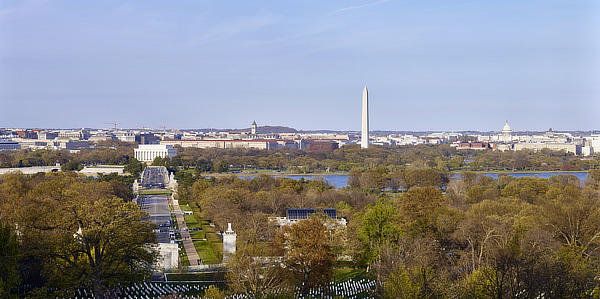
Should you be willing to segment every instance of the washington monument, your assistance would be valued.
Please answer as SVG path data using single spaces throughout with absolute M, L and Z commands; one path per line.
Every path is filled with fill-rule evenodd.
M 362 110 L 362 127 L 361 144 L 361 148 L 368 148 L 369 146 L 369 129 L 368 96 L 368 91 L 366 86 L 365 86 L 363 91 Z

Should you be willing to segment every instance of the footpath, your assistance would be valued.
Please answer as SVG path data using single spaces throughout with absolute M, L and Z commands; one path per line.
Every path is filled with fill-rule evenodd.
M 177 200 L 171 200 L 173 207 L 173 211 L 176 217 L 180 233 L 184 246 L 184 248 L 191 266 L 194 268 L 193 266 L 201 265 L 201 262 L 199 256 L 191 238 L 188 228 L 183 215 L 183 212 L 180 207 Z

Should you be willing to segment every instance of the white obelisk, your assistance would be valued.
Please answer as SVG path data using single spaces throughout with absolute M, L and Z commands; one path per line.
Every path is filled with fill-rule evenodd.
M 361 148 L 368 148 L 369 146 L 369 127 L 368 98 L 368 94 L 367 87 L 365 86 L 363 91 L 362 108 L 362 127 L 361 144 Z

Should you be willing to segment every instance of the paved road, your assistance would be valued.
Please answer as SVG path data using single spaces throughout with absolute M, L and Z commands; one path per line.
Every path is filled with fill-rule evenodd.
M 169 233 L 170 215 L 170 210 L 168 204 L 168 195 L 142 195 L 142 209 L 150 214 L 150 219 L 157 227 L 161 231 L 157 233 L 157 239 L 159 243 L 170 243 Z
M 161 166 L 147 166 L 144 170 L 143 178 L 140 184 L 145 187 L 151 187 L 153 186 L 164 187 L 165 183 L 168 179 L 168 172 L 165 167 Z

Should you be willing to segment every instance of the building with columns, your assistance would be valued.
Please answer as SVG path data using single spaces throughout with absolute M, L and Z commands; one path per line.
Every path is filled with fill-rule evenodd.
M 162 144 L 156 145 L 150 145 L 140 144 L 138 148 L 134 149 L 134 155 L 136 159 L 142 162 L 151 162 L 157 157 L 166 158 L 168 157 L 170 159 L 177 155 L 177 149 L 174 148 L 173 145 L 166 145 Z

